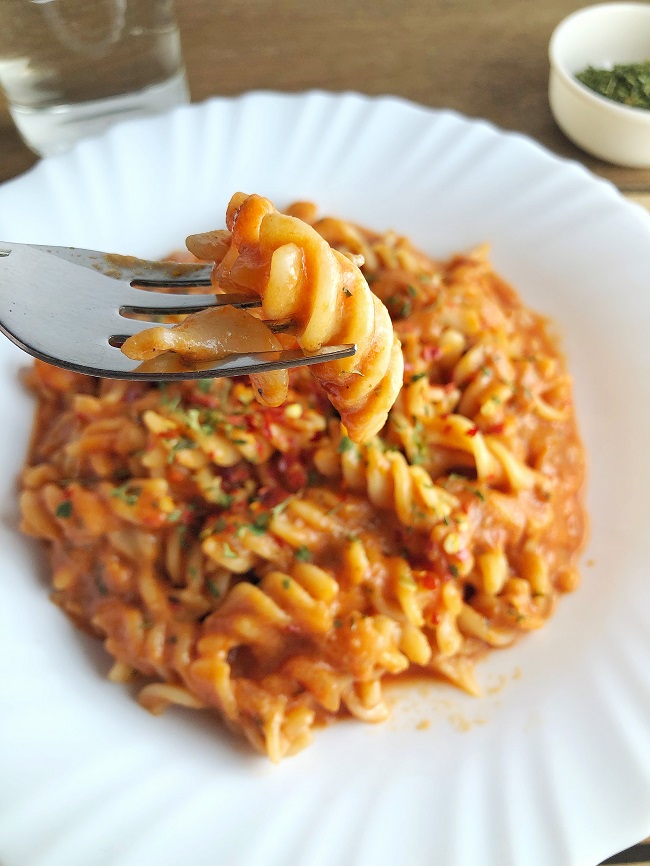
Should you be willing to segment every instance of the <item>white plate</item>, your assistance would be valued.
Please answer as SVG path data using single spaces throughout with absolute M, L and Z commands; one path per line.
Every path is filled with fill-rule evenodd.
M 26 359 L 6 341 L 0 342 L 0 470 L 2 598 L 0 612 L 0 858 L 3 866 L 332 866 L 509 866 L 590 866 L 650 833 L 650 399 L 650 218 L 608 185 L 517 135 L 500 133 L 489 125 L 391 99 L 317 93 L 294 96 L 258 93 L 178 109 L 168 116 L 122 125 L 0 188 L 0 239 L 68 244 L 153 256 L 179 245 L 188 232 L 222 226 L 225 204 L 234 190 L 263 193 L 281 205 L 295 199 L 313 199 L 329 212 L 381 229 L 395 228 L 438 257 L 490 240 L 496 266 L 532 306 L 556 319 L 575 379 L 579 419 L 590 457 L 589 506 L 593 528 L 580 590 L 564 599 L 549 625 L 510 650 L 494 653 L 478 672 L 488 691 L 484 699 L 469 698 L 444 685 L 407 689 L 387 724 L 341 723 L 319 733 L 313 746 L 277 767 L 247 751 L 203 715 L 175 710 L 156 720 L 144 713 L 122 688 L 104 680 L 108 664 L 100 646 L 76 632 L 49 601 L 36 552 L 15 532 L 15 477 L 23 458 L 32 410 L 16 378 Z

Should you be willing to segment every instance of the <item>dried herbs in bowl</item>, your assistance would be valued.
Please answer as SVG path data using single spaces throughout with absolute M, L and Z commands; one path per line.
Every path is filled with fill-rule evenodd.
M 575 76 L 584 85 L 600 95 L 631 107 L 646 109 L 650 109 L 650 60 L 641 63 L 619 64 L 615 65 L 610 69 L 601 69 L 590 66 Z

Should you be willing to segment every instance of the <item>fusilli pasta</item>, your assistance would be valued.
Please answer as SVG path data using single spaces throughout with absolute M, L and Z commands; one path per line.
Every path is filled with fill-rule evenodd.
M 382 236 L 334 218 L 318 220 L 313 206 L 302 202 L 289 209 L 301 223 L 276 213 L 264 199 L 234 199 L 227 218 L 232 234 L 198 239 L 194 251 L 219 257 L 218 280 L 261 290 L 270 315 L 297 317 L 306 348 L 329 338 L 312 323 L 312 306 L 289 308 L 276 292 L 278 277 L 267 252 L 290 245 L 318 258 L 323 248 L 312 237 L 318 231 L 337 251 L 328 262 L 357 293 L 358 279 L 348 257 L 363 257 L 364 279 L 390 311 L 405 360 L 402 387 L 381 431 L 353 442 L 345 410 L 339 416 L 316 379 L 304 370 L 292 372 L 284 404 L 260 407 L 253 383 L 227 379 L 159 385 L 91 379 L 37 362 L 28 378 L 38 400 L 35 437 L 21 481 L 22 530 L 45 541 L 52 563 L 52 598 L 74 622 L 97 635 L 115 660 L 110 675 L 115 681 L 137 680 L 141 705 L 157 714 L 171 704 L 216 712 L 275 762 L 307 745 L 316 726 L 346 714 L 372 723 L 387 717 L 384 682 L 406 671 L 443 678 L 476 695 L 475 663 L 488 649 L 505 647 L 548 620 L 560 595 L 575 588 L 585 521 L 582 500 L 584 462 L 566 369 L 539 316 L 527 310 L 491 268 L 484 249 L 440 263 L 429 259 L 393 232 Z M 323 374 L 329 384 L 341 370 Z

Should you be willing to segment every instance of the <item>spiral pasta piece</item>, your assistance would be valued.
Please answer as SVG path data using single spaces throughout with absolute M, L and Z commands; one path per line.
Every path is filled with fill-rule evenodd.
M 376 508 L 393 510 L 402 525 L 418 529 L 430 528 L 450 515 L 458 503 L 458 499 L 442 487 L 435 484 L 425 468 L 409 464 L 403 454 L 398 451 L 385 450 L 379 439 L 373 439 L 359 447 L 340 439 L 321 446 L 314 455 L 315 464 L 325 476 L 343 480 L 348 488 L 356 492 L 364 492 Z

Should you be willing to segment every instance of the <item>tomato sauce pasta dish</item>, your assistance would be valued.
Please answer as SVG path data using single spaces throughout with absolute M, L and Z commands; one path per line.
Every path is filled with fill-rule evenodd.
M 561 593 L 573 591 L 586 528 L 582 498 L 586 458 L 577 431 L 570 376 L 542 318 L 528 309 L 491 268 L 485 248 L 435 262 L 392 231 L 382 235 L 336 218 L 318 218 L 314 205 L 299 202 L 280 215 L 265 198 L 235 196 L 228 211 L 227 230 L 189 239 L 190 250 L 214 263 L 218 287 L 258 292 L 264 319 L 292 319 L 292 338 L 308 352 L 331 342 L 356 342 L 360 348 L 353 358 L 260 380 L 218 379 L 159 384 L 93 379 L 36 362 L 27 378 L 39 402 L 32 446 L 22 477 L 22 528 L 46 543 L 52 570 L 52 598 L 75 623 L 101 639 L 114 660 L 110 679 L 139 683 L 139 703 L 155 714 L 173 704 L 213 710 L 275 762 L 307 745 L 316 726 L 346 715 L 374 723 L 388 716 L 382 686 L 404 672 L 444 679 L 476 695 L 475 663 L 491 648 L 503 648 L 547 622 Z M 179 343 L 163 344 L 151 330 L 134 351 L 195 350 L 204 332 L 191 316 Z

